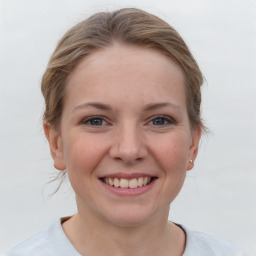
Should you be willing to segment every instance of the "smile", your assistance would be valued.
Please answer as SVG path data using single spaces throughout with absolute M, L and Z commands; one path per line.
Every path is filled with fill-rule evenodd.
M 134 189 L 136 188 L 145 186 L 149 184 L 153 181 L 154 178 L 152 177 L 141 177 L 129 179 L 121 178 L 113 177 L 115 178 L 105 177 L 101 179 L 104 183 L 113 187 L 120 188 L 127 188 Z

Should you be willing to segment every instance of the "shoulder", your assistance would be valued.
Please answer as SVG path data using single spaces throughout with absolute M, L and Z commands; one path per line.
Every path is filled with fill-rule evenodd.
M 45 230 L 29 238 L 15 246 L 14 248 L 7 253 L 7 256 L 14 256 L 19 255 L 21 256 L 26 255 L 28 256 L 37 255 L 35 256 L 52 255 L 48 253 L 50 252 L 46 252 L 47 248 L 50 248 L 49 243 L 51 243 L 48 238 L 49 234 L 48 235 L 48 230 Z
M 50 256 L 63 255 L 61 256 L 69 255 L 80 256 L 68 239 L 65 234 L 61 226 L 61 221 L 56 219 L 48 229 L 41 232 L 22 242 L 17 245 L 5 255 L 7 256 Z
M 241 247 L 230 242 L 217 237 L 213 235 L 208 234 L 196 231 L 192 231 L 182 226 L 182 227 L 186 233 L 187 237 L 186 245 L 186 249 L 183 256 L 206 256 L 204 255 L 211 256 L 246 256 L 245 252 L 244 251 Z

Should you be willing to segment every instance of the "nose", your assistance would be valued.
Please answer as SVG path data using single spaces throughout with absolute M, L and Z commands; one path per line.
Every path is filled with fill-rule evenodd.
M 125 126 L 120 127 L 114 136 L 113 142 L 109 153 L 111 157 L 112 158 L 116 160 L 122 161 L 124 164 L 129 165 L 136 164 L 134 163 L 140 162 L 146 157 L 147 153 L 147 149 L 143 135 L 139 128 L 134 125 L 134 126 L 127 125 Z

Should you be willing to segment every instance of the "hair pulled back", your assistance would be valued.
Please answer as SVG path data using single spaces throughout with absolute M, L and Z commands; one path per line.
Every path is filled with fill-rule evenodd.
M 116 41 L 121 44 L 134 45 L 141 47 L 153 48 L 168 56 L 180 66 L 185 76 L 185 81 L 186 101 L 189 120 L 192 128 L 200 127 L 204 129 L 200 113 L 201 97 L 200 87 L 203 82 L 203 76 L 196 62 L 184 41 L 174 28 L 159 18 L 153 15 L 141 10 L 133 8 L 126 8 L 111 12 L 103 12 L 97 13 L 73 27 L 67 32 L 59 42 L 51 57 L 42 79 L 41 88 L 45 101 L 45 110 L 43 118 L 46 121 L 53 127 L 58 128 L 62 113 L 66 83 L 68 77 L 83 58 L 99 49 L 105 48 L 111 45 Z

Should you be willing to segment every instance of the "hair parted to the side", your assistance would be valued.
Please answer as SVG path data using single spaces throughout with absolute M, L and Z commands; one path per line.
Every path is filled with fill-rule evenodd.
M 54 128 L 58 128 L 62 113 L 66 82 L 69 75 L 83 58 L 99 49 L 105 48 L 111 45 L 116 41 L 121 44 L 134 45 L 141 47 L 153 48 L 168 56 L 180 66 L 185 76 L 185 86 L 188 116 L 192 128 L 200 127 L 204 132 L 205 128 L 200 115 L 201 95 L 200 88 L 203 82 L 203 76 L 196 62 L 184 41 L 175 29 L 171 27 L 168 23 L 153 15 L 141 10 L 133 8 L 125 8 L 111 12 L 103 12 L 97 13 L 73 27 L 67 32 L 59 42 L 51 57 L 42 79 L 41 88 L 45 101 L 45 110 L 43 118 L 46 121 Z

